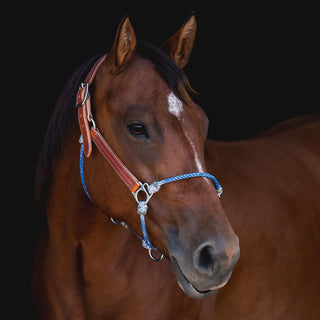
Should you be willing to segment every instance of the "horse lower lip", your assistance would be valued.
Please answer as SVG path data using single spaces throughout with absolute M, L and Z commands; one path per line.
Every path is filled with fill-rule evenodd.
M 207 294 L 214 290 L 213 288 L 213 290 L 209 289 L 210 290 L 201 291 L 197 289 L 187 280 L 186 280 L 191 287 L 200 294 Z M 182 291 L 184 291 L 186 294 L 186 292 L 181 282 L 178 279 L 178 282 L 177 280 L 178 284 Z
M 182 271 L 175 258 L 171 257 L 175 272 L 177 277 L 177 281 L 180 288 L 188 295 L 193 295 L 194 298 L 199 298 L 207 296 L 212 295 L 221 287 L 227 282 L 227 281 L 221 285 L 216 286 L 212 288 L 210 288 L 206 290 L 200 290 L 195 287 L 186 277 Z
M 206 294 L 212 292 L 212 291 L 216 291 L 226 285 L 226 284 L 231 276 L 231 272 L 229 276 L 228 275 L 225 281 L 218 285 L 203 291 L 199 290 L 196 288 L 190 283 L 190 284 L 194 289 L 200 293 Z

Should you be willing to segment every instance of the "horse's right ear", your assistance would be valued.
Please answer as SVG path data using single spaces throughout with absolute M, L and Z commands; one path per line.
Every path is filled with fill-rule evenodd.
M 108 60 L 112 58 L 113 71 L 117 71 L 128 62 L 130 58 L 136 47 L 136 38 L 134 30 L 132 26 L 128 17 L 124 16 L 117 30 L 116 37 L 114 41 L 113 45 L 109 53 Z

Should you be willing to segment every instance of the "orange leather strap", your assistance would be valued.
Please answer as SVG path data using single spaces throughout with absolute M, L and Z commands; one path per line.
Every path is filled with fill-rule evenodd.
M 86 89 L 87 85 L 83 86 L 85 87 L 80 87 L 77 96 L 77 101 L 85 101 L 78 108 L 78 120 L 82 137 L 83 141 L 85 157 L 89 157 L 91 153 L 92 149 L 92 145 L 90 132 L 89 121 L 91 121 L 91 108 L 90 97 L 85 98 L 87 97 L 84 96 L 89 94 L 89 89 Z M 85 90 L 87 90 L 87 94 Z
M 106 55 L 104 55 L 96 62 L 82 83 L 78 91 L 76 100 L 76 106 L 78 110 L 78 120 L 83 142 L 85 157 L 90 157 L 92 150 L 92 140 L 104 157 L 130 190 L 130 191 L 134 193 L 140 188 L 141 184 L 137 178 L 132 173 L 119 158 L 99 131 L 95 126 L 91 111 L 91 104 L 89 88 L 93 81 L 99 67 L 106 57 Z M 92 127 L 90 123 L 94 124 Z
M 99 150 L 104 157 L 109 163 L 114 170 L 119 176 L 127 186 L 133 194 L 140 186 L 139 181 L 126 166 L 119 158 L 116 154 L 112 149 L 108 143 L 97 129 L 91 128 L 91 135 L 92 139 Z
M 99 67 L 106 57 L 106 55 L 104 55 L 98 59 L 89 72 L 85 79 L 81 84 L 77 94 L 76 101 L 76 106 L 78 110 L 78 120 L 83 141 L 85 155 L 88 157 L 90 156 L 92 149 L 92 144 L 91 139 L 89 121 L 90 123 L 92 118 L 91 109 L 91 105 L 89 88 L 93 81 Z

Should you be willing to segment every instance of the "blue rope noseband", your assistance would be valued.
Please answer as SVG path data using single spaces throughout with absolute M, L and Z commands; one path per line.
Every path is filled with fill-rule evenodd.
M 222 187 L 214 176 L 210 174 L 202 172 L 197 172 L 195 173 L 189 173 L 169 178 L 154 182 L 151 184 L 143 183 L 139 182 L 140 186 L 136 191 L 132 193 L 138 205 L 137 208 L 137 212 L 140 217 L 141 228 L 143 236 L 142 239 L 136 232 L 132 230 L 136 235 L 142 242 L 143 247 L 149 250 L 149 255 L 154 261 L 158 261 L 162 259 L 163 255 L 159 258 L 154 258 L 150 250 L 157 250 L 150 241 L 146 230 L 145 217 L 147 213 L 148 205 L 147 205 L 153 194 L 159 191 L 162 186 L 168 183 L 175 182 L 186 179 L 200 177 L 204 177 L 210 179 L 213 183 L 215 187 L 217 193 L 220 198 L 223 191 Z M 79 141 L 81 145 L 80 152 L 80 176 L 82 185 L 85 192 L 89 199 L 93 202 L 93 200 L 88 191 L 86 186 L 84 172 L 84 149 L 81 137 Z M 120 224 L 126 227 L 129 227 L 123 222 L 118 222 L 113 219 L 110 220 L 116 224 Z M 141 193 L 143 193 L 142 197 L 145 199 L 139 201 L 139 198 Z
M 158 191 L 162 185 L 169 183 L 178 181 L 191 178 L 199 177 L 203 177 L 211 179 L 213 181 L 214 185 L 219 197 L 220 197 L 223 191 L 222 187 L 214 176 L 210 174 L 202 172 L 197 172 L 195 173 L 191 173 L 180 175 L 162 180 L 158 182 L 155 182 L 148 186 L 148 190 L 150 193 L 154 193 Z

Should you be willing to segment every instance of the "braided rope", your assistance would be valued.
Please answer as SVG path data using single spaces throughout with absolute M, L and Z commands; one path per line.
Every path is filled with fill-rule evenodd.
M 140 214 L 140 217 L 141 227 L 144 239 L 142 239 L 142 246 L 147 249 L 153 250 L 157 250 L 151 243 L 147 234 L 145 222 L 145 214 Z
M 80 172 L 81 182 L 84 190 L 89 199 L 93 202 L 93 200 L 90 195 L 86 187 L 85 181 L 84 170 L 84 148 L 83 143 L 81 143 L 80 152 Z
M 221 186 L 217 180 L 213 175 L 207 173 L 199 172 L 194 173 L 190 173 L 164 179 L 160 181 L 155 182 L 149 185 L 147 185 L 148 191 L 151 195 L 159 191 L 162 185 L 169 183 L 191 178 L 199 177 L 203 177 L 208 178 L 213 181 L 216 191 L 219 197 L 220 197 L 223 190 Z M 151 243 L 148 237 L 146 229 L 145 220 L 145 216 L 147 213 L 148 206 L 146 201 L 138 201 L 138 206 L 137 211 L 140 216 L 141 226 L 142 231 L 144 239 L 142 240 L 142 244 L 146 249 L 157 250 Z
M 203 177 L 211 179 L 213 182 L 218 195 L 220 197 L 223 191 L 222 187 L 214 176 L 210 174 L 202 172 L 197 172 L 195 173 L 190 173 L 177 176 L 161 180 L 162 181 L 155 182 L 150 185 L 148 185 L 148 191 L 152 194 L 158 191 L 159 191 L 160 187 L 165 184 L 182 180 L 192 178 L 199 177 Z

